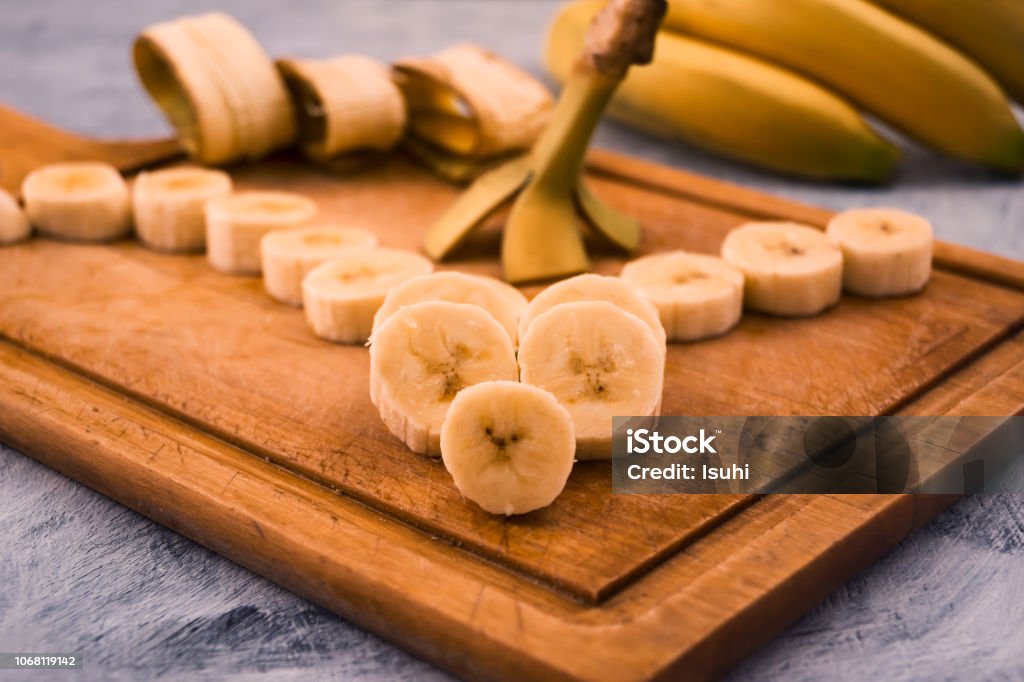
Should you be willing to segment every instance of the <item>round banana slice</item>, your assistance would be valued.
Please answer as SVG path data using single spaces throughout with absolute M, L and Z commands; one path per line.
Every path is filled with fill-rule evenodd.
M 373 329 L 374 317 L 389 291 L 407 280 L 433 272 L 433 263 L 428 259 L 414 252 L 391 249 L 376 249 L 349 251 L 317 266 L 307 274 L 302 283 L 303 303 L 307 320 L 316 335 L 327 340 L 343 343 L 363 343 L 369 338 Z
M 527 299 L 518 289 L 496 279 L 457 272 L 439 272 L 409 280 L 390 291 L 376 315 L 374 322 L 375 329 L 399 309 L 405 306 L 429 300 L 440 300 L 477 305 L 485 309 L 506 329 L 515 346 L 517 339 L 518 322 L 527 305 Z
M 31 233 L 31 224 L 13 196 L 9 194 L 6 190 L 0 189 L 0 245 L 13 244 L 27 239 Z
M 556 283 L 548 287 L 531 300 L 520 320 L 519 327 L 519 338 L 521 342 L 535 319 L 558 305 L 582 301 L 607 301 L 638 317 L 650 328 L 659 344 L 664 349 L 666 341 L 666 332 L 660 321 L 658 310 L 632 285 L 620 278 L 590 274 L 583 274 Z
M 389 318 L 373 335 L 370 347 L 370 398 L 388 429 L 414 452 L 432 455 L 440 454 L 440 431 L 449 408 L 457 393 L 464 388 L 485 381 L 504 380 L 515 381 L 518 373 L 514 351 L 508 335 L 498 322 L 479 306 L 443 301 L 427 301 L 402 308 Z
M 301 195 L 287 192 L 265 191 L 249 191 L 214 199 L 206 203 L 205 211 L 207 254 L 209 260 L 215 269 L 228 274 L 259 275 L 261 271 L 260 241 L 264 235 L 274 230 L 294 228 L 306 225 L 315 216 L 317 209 L 313 201 Z
M 868 297 L 904 296 L 922 290 L 930 278 L 932 261 L 933 233 L 931 224 L 923 217 L 895 209 L 870 208 L 850 210 L 838 214 L 829 222 L 826 235 L 841 249 L 843 257 L 843 287 L 849 292 Z
M 133 208 L 136 233 L 142 244 L 161 251 L 185 253 L 204 250 L 206 243 L 206 228 L 205 205 L 209 200 L 230 195 L 232 191 L 232 181 L 229 175 L 221 171 L 194 167 L 179 167 L 138 174 L 133 186 Z
M 608 301 L 583 301 L 558 305 L 536 318 L 521 339 L 519 354 L 522 381 L 549 390 L 569 412 L 574 423 L 578 459 L 607 459 L 611 457 L 612 416 L 654 416 L 660 411 L 665 357 L 663 342 L 658 341 L 643 320 Z
M 738 323 L 742 311 L 744 278 L 741 271 L 719 258 L 682 251 L 675 251 L 642 257 L 625 264 L 619 277 L 636 287 L 657 309 L 670 341 L 693 341 L 723 334 Z
M 297 104 L 299 136 L 303 152 L 310 158 L 318 160 L 328 159 L 342 153 L 358 150 L 389 150 L 396 145 L 404 133 L 406 121 L 406 106 L 401 92 L 393 81 L 388 67 L 372 58 L 360 55 L 347 55 L 325 60 L 294 59 L 278 60 L 277 65 Z
M 352 251 L 368 250 L 377 246 L 377 236 L 364 229 L 333 226 L 310 226 L 285 230 L 277 230 L 264 235 L 260 242 L 262 270 L 264 287 L 270 296 L 283 303 L 297 307 L 302 307 L 302 281 L 311 270 L 325 262 L 342 256 Z
M 571 417 L 551 393 L 537 387 L 512 381 L 488 381 L 465 388 L 455 396 L 440 429 L 440 448 L 444 464 L 462 494 L 492 514 L 524 514 L 550 505 L 564 489 L 574 462 L 575 440 Z
M 125 236 L 131 230 L 131 210 L 129 190 L 120 173 L 112 165 L 96 162 L 68 162 L 45 166 L 30 173 L 24 180 L 21 188 L 27 217 L 39 232 L 55 237 L 80 241 L 108 241 Z
M 751 310 L 783 316 L 810 316 L 819 313 L 838 302 L 841 292 L 843 261 L 841 252 L 820 230 L 800 224 L 784 222 L 757 222 L 746 224 L 730 232 L 723 243 L 721 253 L 725 260 L 741 270 L 745 276 L 744 303 Z

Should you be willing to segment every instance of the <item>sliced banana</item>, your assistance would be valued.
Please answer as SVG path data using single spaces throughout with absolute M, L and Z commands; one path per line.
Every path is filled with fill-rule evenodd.
M 819 313 L 838 302 L 841 293 L 843 262 L 842 254 L 823 232 L 809 226 L 786 222 L 756 222 L 746 224 L 730 232 L 723 243 L 721 253 L 725 260 L 741 270 L 745 276 L 744 305 L 752 310 L 783 316 L 810 316 Z
M 549 390 L 569 412 L 574 423 L 578 459 L 607 459 L 611 457 L 612 416 L 654 416 L 660 411 L 665 357 L 663 342 L 657 340 L 647 324 L 638 317 L 607 301 L 582 301 L 561 304 L 536 317 L 521 340 L 518 356 L 522 381 Z
M 552 394 L 537 387 L 512 381 L 488 381 L 465 388 L 455 396 L 440 429 L 440 448 L 444 464 L 462 494 L 489 513 L 509 515 L 527 513 L 550 505 L 564 489 L 574 462 L 575 440 L 571 417 Z
M 227 274 L 258 275 L 261 271 L 260 241 L 264 235 L 274 230 L 294 228 L 306 225 L 313 219 L 317 210 L 315 203 L 308 198 L 295 193 L 271 191 L 248 191 L 207 201 L 205 209 L 207 256 L 214 268 Z
M 14 197 L 5 190 L 0 189 L 0 245 L 13 244 L 27 239 L 31 234 L 31 224 Z
M 416 253 L 393 249 L 379 248 L 346 252 L 316 267 L 307 274 L 302 283 L 303 305 L 308 323 L 316 335 L 327 340 L 343 343 L 363 343 L 369 338 L 373 329 L 374 317 L 389 291 L 407 280 L 433 272 L 433 265 L 430 260 Z
M 843 287 L 849 292 L 868 297 L 904 296 L 922 290 L 930 278 L 933 246 L 933 233 L 931 224 L 923 217 L 895 209 L 869 208 L 844 211 L 835 216 L 828 225 L 827 235 L 841 249 L 843 257 Z
M 134 221 L 137 237 L 145 245 L 158 250 L 170 252 L 190 252 L 204 250 L 206 243 L 206 229 L 205 206 L 209 200 L 230 195 L 232 191 L 232 181 L 229 175 L 221 171 L 194 167 L 178 167 L 139 174 L 134 183 L 132 192 Z
M 108 241 L 125 236 L 131 230 L 131 205 L 128 187 L 119 172 L 110 164 L 94 162 L 69 162 L 48 165 L 31 172 L 24 180 L 21 188 L 26 214 L 31 224 L 40 232 L 51 236 L 78 241 Z
M 622 269 L 620 277 L 635 287 L 657 308 L 661 321 L 670 341 L 693 341 L 723 334 L 738 323 L 742 313 L 744 276 L 741 271 L 719 258 L 682 251 L 675 251 L 645 256 L 629 262 Z
M 364 229 L 324 225 L 273 231 L 263 236 L 260 243 L 262 273 L 264 286 L 269 295 L 280 302 L 297 307 L 302 307 L 302 282 L 308 273 L 321 264 L 351 252 L 371 249 L 377 246 L 377 236 Z
M 325 160 L 342 153 L 358 150 L 389 150 L 395 146 L 404 133 L 406 121 L 406 106 L 401 92 L 392 79 L 388 67 L 372 58 L 360 55 L 346 55 L 325 60 L 292 59 L 278 60 L 277 65 L 296 101 L 300 141 L 304 153 L 312 159 Z
M 414 452 L 432 455 L 440 454 L 440 430 L 453 399 L 462 388 L 486 381 L 504 380 L 515 381 L 518 375 L 515 354 L 508 335 L 498 322 L 479 306 L 443 301 L 428 301 L 404 307 L 391 316 L 374 332 L 370 347 L 370 398 L 388 429 Z
M 256 159 L 293 141 L 296 133 L 295 116 L 287 90 L 271 59 L 244 26 L 226 14 L 215 12 L 156 24 L 145 29 L 135 41 L 133 52 L 136 69 L 144 86 L 175 128 L 189 155 L 203 163 L 217 165 L 245 159 Z
M 410 129 L 416 136 L 438 147 L 461 156 L 484 157 L 528 148 L 544 129 L 553 108 L 553 99 L 542 83 L 509 61 L 476 45 L 458 44 L 428 58 L 401 60 L 395 64 L 398 80 L 409 106 Z
M 666 341 L 666 332 L 660 321 L 658 310 L 640 294 L 634 286 L 619 278 L 590 274 L 583 274 L 556 283 L 548 287 L 531 300 L 520 320 L 519 329 L 519 338 L 521 342 L 530 326 L 536 318 L 556 306 L 571 302 L 586 301 L 607 301 L 638 317 L 650 328 L 659 344 L 664 349 Z
M 374 320 L 375 329 L 399 309 L 405 306 L 429 300 L 444 300 L 459 303 L 466 303 L 480 306 L 493 316 L 507 331 L 514 345 L 516 344 L 519 319 L 527 305 L 527 299 L 518 289 L 496 279 L 457 272 L 438 272 L 409 280 L 391 290 L 386 297 Z

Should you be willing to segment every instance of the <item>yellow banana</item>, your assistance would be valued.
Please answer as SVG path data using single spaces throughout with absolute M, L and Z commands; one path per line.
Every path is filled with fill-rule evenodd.
M 788 0 L 779 3 L 762 0 L 673 0 L 663 27 L 753 54 L 802 73 L 833 89 L 914 139 L 953 157 L 1014 172 L 1024 169 L 1024 136 L 999 85 L 976 64 L 929 33 L 864 0 Z
M 755 165 L 800 176 L 821 179 L 878 182 L 890 177 L 900 153 L 870 128 L 848 103 L 808 80 L 760 60 L 695 40 L 662 31 L 658 36 L 651 64 L 631 70 L 620 86 L 610 108 L 610 116 L 656 133 L 681 140 Z M 581 47 L 586 28 L 603 4 L 600 0 L 589 0 L 566 6 L 555 18 L 547 39 L 546 66 L 555 78 L 564 82 Z
M 874 0 L 879 4 L 925 28 L 959 48 L 991 73 L 1010 95 L 1020 103 L 1024 103 L 1024 2 L 1018 0 L 889 0 Z

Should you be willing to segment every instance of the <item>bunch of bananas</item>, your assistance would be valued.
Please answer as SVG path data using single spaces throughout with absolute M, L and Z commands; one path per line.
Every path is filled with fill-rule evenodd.
M 670 0 L 670 8 L 658 37 L 653 63 L 630 72 L 608 110 L 614 119 L 754 165 L 800 177 L 834 181 L 882 182 L 891 177 L 899 162 L 901 152 L 863 117 L 862 111 L 921 144 L 942 154 L 1011 174 L 1024 171 L 1024 135 L 1007 98 L 1024 102 L 1024 3 L 1020 0 L 699 0 Z M 582 0 L 564 7 L 554 20 L 546 44 L 546 65 L 555 78 L 564 82 L 581 47 L 586 28 L 603 4 L 602 0 Z

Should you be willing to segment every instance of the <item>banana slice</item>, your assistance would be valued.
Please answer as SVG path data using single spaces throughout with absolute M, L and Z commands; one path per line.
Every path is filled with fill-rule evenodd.
M 638 289 L 657 309 L 670 341 L 693 341 L 723 334 L 738 323 L 742 311 L 744 278 L 742 272 L 719 258 L 682 251 L 675 251 L 646 256 L 627 263 L 622 269 L 620 277 Z
M 303 303 L 307 320 L 316 335 L 327 340 L 343 343 L 363 343 L 369 338 L 373 329 L 374 317 L 389 291 L 409 279 L 433 272 L 433 262 L 418 254 L 402 250 L 378 248 L 369 250 L 348 251 L 316 267 L 307 274 L 302 283 Z
M 401 60 L 394 65 L 409 108 L 410 128 L 416 136 L 440 148 L 461 156 L 484 157 L 525 149 L 532 145 L 546 125 L 553 107 L 553 99 L 545 87 L 532 76 L 507 60 L 476 45 L 458 44 L 428 58 Z
M 6 190 L 0 189 L 0 245 L 6 245 L 16 243 L 27 239 L 31 233 L 31 224 L 13 196 L 9 194 Z
M 517 339 L 517 330 L 520 317 L 527 306 L 527 299 L 519 290 L 497 279 L 454 272 L 439 272 L 412 279 L 391 290 L 386 297 L 374 320 L 374 330 L 378 327 L 400 308 L 427 300 L 444 300 L 459 303 L 466 303 L 480 306 L 493 316 L 506 330 L 515 346 Z
M 277 230 L 264 235 L 260 242 L 262 270 L 264 286 L 269 295 L 280 302 L 297 307 L 302 307 L 302 282 L 306 275 L 313 269 L 323 263 L 353 251 L 368 250 L 377 246 L 377 237 L 367 230 L 332 226 L 313 226 L 284 230 Z
M 274 230 L 294 228 L 306 225 L 315 216 L 317 209 L 313 201 L 303 196 L 287 192 L 265 191 L 249 191 L 207 201 L 205 209 L 207 256 L 214 269 L 229 274 L 259 275 L 261 271 L 260 241 L 264 235 Z
M 277 66 L 297 103 L 299 135 L 303 151 L 310 159 L 323 160 L 354 150 L 389 150 L 395 146 L 404 133 L 406 121 L 406 106 L 401 92 L 392 80 L 389 69 L 378 61 L 361 55 L 347 55 L 325 60 L 287 59 L 278 61 Z
M 723 243 L 721 253 L 725 260 L 741 270 L 745 276 L 744 303 L 749 309 L 782 316 L 810 316 L 819 313 L 838 302 L 841 292 L 843 260 L 840 250 L 819 230 L 801 224 L 784 222 L 761 222 L 746 224 L 730 232 Z
M 112 165 L 96 162 L 68 162 L 45 166 L 30 173 L 23 182 L 21 190 L 28 219 L 41 233 L 56 237 L 80 241 L 108 241 L 125 236 L 131 230 L 131 210 L 129 190 L 120 173 Z
M 607 301 L 582 301 L 561 304 L 536 317 L 521 340 L 519 355 L 522 381 L 549 390 L 569 412 L 574 423 L 578 459 L 607 459 L 611 457 L 612 416 L 654 416 L 660 411 L 665 357 L 664 346 L 640 318 Z
M 295 116 L 287 90 L 272 61 L 253 36 L 238 22 L 226 14 L 215 12 L 156 24 L 145 29 L 135 41 L 133 52 L 135 66 L 143 85 L 172 124 L 190 156 L 206 164 L 217 165 L 245 159 L 256 159 L 293 141 L 296 134 Z
M 660 321 L 658 310 L 640 294 L 634 286 L 619 278 L 590 274 L 582 274 L 551 285 L 531 300 L 520 320 L 519 329 L 519 337 L 520 341 L 524 338 L 529 327 L 536 318 L 556 306 L 568 303 L 582 301 L 607 301 L 640 318 L 650 328 L 659 344 L 664 349 L 666 341 L 666 332 Z
M 837 215 L 828 224 L 827 235 L 841 249 L 843 257 L 843 288 L 861 296 L 876 297 L 904 296 L 922 290 L 931 276 L 933 241 L 932 226 L 924 217 L 898 210 L 876 208 L 848 210 Z
M 515 354 L 508 335 L 498 322 L 479 306 L 443 301 L 428 301 L 405 307 L 396 312 L 374 332 L 370 347 L 370 398 L 388 429 L 414 452 L 433 455 L 440 454 L 440 431 L 452 400 L 461 389 L 485 381 L 504 380 L 515 381 L 518 375 Z
M 232 191 L 232 181 L 229 175 L 221 171 L 192 167 L 180 167 L 138 174 L 133 186 L 133 208 L 136 234 L 142 243 L 154 249 L 170 252 L 190 252 L 204 250 L 206 243 L 206 228 L 205 205 L 209 200 L 230 195 Z
M 462 494 L 490 513 L 507 515 L 527 513 L 550 505 L 563 490 L 574 463 L 575 440 L 571 417 L 551 393 L 536 387 L 512 381 L 488 381 L 465 388 L 455 396 L 440 429 L 440 448 L 444 464 Z

